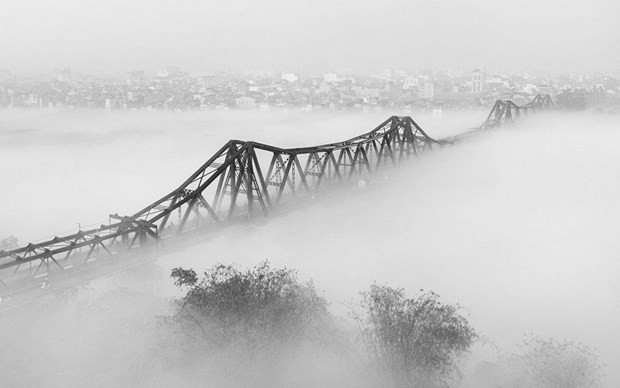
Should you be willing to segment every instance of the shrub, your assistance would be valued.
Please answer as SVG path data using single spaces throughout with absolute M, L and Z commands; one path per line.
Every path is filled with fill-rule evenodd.
M 395 386 L 408 385 L 430 387 L 446 385 L 458 370 L 457 363 L 459 357 L 469 349 L 476 335 L 465 318 L 458 314 L 459 306 L 444 305 L 439 300 L 439 296 L 431 291 L 411 299 L 406 298 L 403 290 L 384 286 L 373 285 L 368 292 L 362 293 L 362 315 L 356 315 L 356 319 L 360 325 L 364 341 L 373 359 L 392 379 Z
M 187 289 L 186 295 L 175 301 L 177 311 L 168 319 L 179 327 L 193 343 L 200 343 L 218 347 L 235 345 L 242 345 L 249 350 L 258 350 L 275 343 L 280 343 L 294 339 L 308 338 L 316 327 L 327 317 L 326 302 L 319 296 L 311 283 L 300 283 L 294 270 L 285 269 L 273 269 L 267 261 L 251 269 L 243 271 L 229 265 L 218 265 L 205 272 L 203 277 L 200 281 L 195 271 L 179 268 L 173 269 L 171 274 L 176 286 Z
M 535 336 L 531 335 L 526 337 L 520 347 L 524 350 L 518 354 L 510 353 L 501 353 L 497 363 L 489 362 L 483 362 L 477 367 L 473 376 L 473 386 L 480 387 L 520 387 L 543 388 L 583 388 L 600 386 L 601 368 L 598 363 L 598 357 L 589 347 L 573 342 L 561 341 L 551 338 L 545 340 Z
M 518 357 L 531 381 L 531 386 L 538 386 L 547 388 L 582 388 L 599 386 L 600 380 L 600 367 L 598 363 L 598 357 L 589 347 L 573 342 L 565 341 L 561 342 L 552 338 L 546 340 L 533 336 L 523 341 L 526 352 Z

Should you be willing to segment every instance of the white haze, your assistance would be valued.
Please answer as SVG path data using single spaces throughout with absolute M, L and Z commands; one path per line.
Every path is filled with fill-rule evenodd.
M 273 69 L 291 72 L 324 72 L 345 68 L 356 72 L 379 71 L 387 67 L 414 69 L 456 67 L 467 71 L 487 65 L 490 71 L 583 72 L 619 72 L 620 45 L 617 23 L 620 13 L 620 3 L 614 0 L 600 0 L 567 3 L 561 0 L 521 0 L 517 3 L 499 3 L 489 0 L 462 1 L 354 0 L 276 0 L 250 1 L 180 0 L 173 2 L 162 0 L 54 0 L 2 0 L 0 11 L 0 68 L 7 67 L 17 72 L 42 73 L 66 67 L 85 73 L 122 74 L 134 69 L 146 69 L 151 75 L 166 65 L 177 65 L 190 72 L 201 72 L 216 69 Z
M 120 112 L 88 111 L 40 112 L 0 110 L 0 185 L 11 188 L 0 191 L 0 202 L 9 205 L 0 207 L 0 235 L 15 234 L 22 242 L 50 238 L 55 235 L 77 230 L 79 222 L 82 227 L 107 222 L 109 213 L 132 214 L 174 189 L 230 139 L 253 140 L 284 147 L 303 146 L 328 143 L 349 138 L 371 130 L 389 116 L 385 111 L 362 114 L 343 113 L 336 115 L 325 113 L 306 114 L 300 111 L 179 113 L 165 112 Z M 484 113 L 462 113 L 443 119 L 433 119 L 429 113 L 416 118 L 423 127 L 427 124 L 436 128 L 432 136 L 443 137 L 477 125 Z
M 620 338 L 617 334 L 620 265 L 618 261 L 620 220 L 620 153 L 619 117 L 585 114 L 540 115 L 518 125 L 482 135 L 461 144 L 428 153 L 401 168 L 372 177 L 368 189 L 317 202 L 238 233 L 229 233 L 159 258 L 157 263 L 96 281 L 88 288 L 116 292 L 125 287 L 140 291 L 140 297 L 107 296 L 105 305 L 64 315 L 26 309 L 2 320 L 3 349 L 10 350 L 10 370 L 14 376 L 22 373 L 25 385 L 63 369 L 51 382 L 59 386 L 67 375 L 78 385 L 92 376 L 106 376 L 101 385 L 132 373 L 118 368 L 122 360 L 137 359 L 148 370 L 153 316 L 166 312 L 165 298 L 178 294 L 167 277 L 171 268 L 181 266 L 202 270 L 221 262 L 249 266 L 268 258 L 274 265 L 297 269 L 302 279 L 311 279 L 332 304 L 333 313 L 345 315 L 347 303 L 374 281 L 404 288 L 413 296 L 419 289 L 434 290 L 446 301 L 463 305 L 471 324 L 504 351 L 513 351 L 525 333 L 579 341 L 597 350 L 606 366 L 606 386 L 616 386 L 620 378 Z M 252 139 L 285 146 L 315 144 L 348 138 L 370 129 L 387 117 L 383 111 L 370 114 L 304 114 L 284 111 L 240 114 L 236 112 L 190 114 L 77 112 L 43 113 L 38 117 L 19 112 L 0 112 L 0 203 L 11 205 L 0 208 L 0 236 L 15 234 L 23 242 L 78 228 L 76 223 L 102 222 L 110 211 L 128 215 L 173 189 L 229 138 Z M 413 115 L 431 136 L 444 137 L 482 122 L 486 112 L 469 112 L 436 119 L 426 115 Z M 478 346 L 473 357 L 494 360 L 494 350 L 489 346 Z M 82 290 L 82 305 L 97 304 L 98 295 Z M 66 369 L 67 359 L 76 367 Z

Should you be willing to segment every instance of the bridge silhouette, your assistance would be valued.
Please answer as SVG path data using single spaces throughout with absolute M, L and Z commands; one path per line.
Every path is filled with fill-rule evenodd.
M 106 258 L 131 258 L 140 253 L 151 252 L 166 240 L 194 231 L 207 231 L 260 215 L 267 216 L 283 202 L 292 203 L 294 199 L 312 198 L 328 188 L 358 181 L 379 170 L 416 157 L 434 147 L 454 144 L 472 133 L 494 128 L 507 124 L 530 112 L 554 108 L 550 95 L 537 95 L 530 103 L 520 106 L 509 100 L 497 100 L 483 125 L 472 131 L 446 139 L 433 139 L 409 116 L 392 116 L 369 132 L 341 142 L 309 147 L 287 149 L 251 141 L 230 140 L 174 190 L 131 216 L 109 215 L 109 224 L 98 227 L 0 252 L 0 295 L 4 296 L 41 285 L 41 278 L 45 278 L 44 288 L 51 278 L 79 273 L 81 268 L 104 262 Z
M 534 99 L 528 103 L 522 106 L 518 106 L 513 102 L 509 100 L 497 100 L 491 110 L 485 122 L 481 125 L 481 129 L 484 129 L 496 127 L 519 118 L 521 115 L 525 115 L 532 111 L 543 109 L 549 109 L 553 108 L 553 103 L 551 97 L 547 94 L 545 95 L 536 95 Z

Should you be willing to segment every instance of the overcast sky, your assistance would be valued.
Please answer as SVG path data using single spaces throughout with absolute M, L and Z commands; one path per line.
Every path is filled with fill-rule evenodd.
M 460 68 L 465 70 L 486 66 L 489 71 L 523 71 L 604 73 L 620 71 L 620 3 L 616 0 L 567 1 L 561 0 L 524 0 L 511 2 L 442 0 L 260 0 L 147 0 L 0 0 L 0 67 L 20 73 L 46 72 L 58 67 L 69 67 L 76 71 L 100 74 L 121 73 L 138 68 L 152 72 L 167 65 L 177 65 L 190 72 L 228 68 L 237 69 L 267 69 L 298 72 L 317 72 L 338 69 L 367 72 L 390 68 Z

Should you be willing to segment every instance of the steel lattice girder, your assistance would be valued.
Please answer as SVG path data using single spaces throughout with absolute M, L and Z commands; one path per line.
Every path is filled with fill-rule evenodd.
M 6 251 L 0 251 L 0 271 L 12 268 L 15 274 L 23 264 L 28 264 L 30 277 L 36 276 L 40 268 L 51 263 L 63 270 L 68 267 L 62 265 L 71 259 L 86 263 L 99 248 L 110 256 L 149 244 L 148 237 L 157 243 L 162 235 L 179 234 L 191 227 L 195 229 L 208 224 L 218 224 L 253 215 L 258 208 L 265 216 L 284 199 L 299 195 L 314 196 L 323 187 L 366 176 L 387 165 L 394 165 L 437 145 L 451 144 L 451 141 L 433 139 L 410 117 L 392 116 L 369 132 L 345 141 L 317 146 L 286 149 L 251 141 L 230 140 L 175 190 L 131 216 L 110 215 L 110 223 L 96 228 Z M 552 108 L 553 104 L 549 95 L 538 95 L 528 104 L 519 107 L 511 101 L 497 100 L 481 129 L 495 127 L 531 110 Z M 32 262 L 40 264 L 32 276 Z M 178 213 L 177 225 L 171 218 L 174 212 Z M 1 278 L 0 286 L 8 286 Z
M 175 190 L 130 217 L 111 215 L 109 224 L 46 241 L 7 251 L 0 251 L 0 271 L 13 267 L 16 273 L 25 263 L 39 262 L 39 268 L 43 265 L 49 266 L 50 262 L 63 270 L 63 263 L 73 256 L 81 255 L 83 263 L 87 261 L 99 247 L 109 256 L 146 244 L 147 237 L 157 240 L 160 232 L 172 229 L 177 233 L 182 233 L 190 223 L 193 229 L 205 223 L 229 222 L 240 215 L 251 216 L 258 208 L 262 214 L 266 214 L 284 198 L 299 195 L 315 195 L 323 186 L 345 181 L 353 177 L 369 174 L 386 164 L 393 164 L 443 142 L 431 138 L 412 118 L 392 116 L 371 131 L 367 133 L 342 142 L 309 147 L 286 149 L 260 143 L 231 140 L 222 147 L 193 174 Z M 170 216 L 178 211 L 178 223 L 175 228 Z
M 553 108 L 553 103 L 550 95 L 547 94 L 543 95 L 536 95 L 534 99 L 525 105 L 519 106 L 510 100 L 498 100 L 496 101 L 487 118 L 480 128 L 483 129 L 496 127 L 511 121 L 517 118 L 522 114 L 527 114 L 531 111 L 541 110 L 545 110 Z
M 223 222 L 232 220 L 238 212 L 250 216 L 257 208 L 265 215 L 286 196 L 304 195 L 315 196 L 323 185 L 344 181 L 356 176 L 369 174 L 386 164 L 394 164 L 431 147 L 435 144 L 446 144 L 427 135 L 411 117 L 392 116 L 370 132 L 342 142 L 310 147 L 286 149 L 260 143 L 231 140 L 175 190 L 132 216 L 135 220 L 143 220 L 158 227 L 160 232 L 170 228 L 170 218 L 174 211 L 179 212 L 178 225 L 174 225 L 177 233 L 183 232 L 191 218 L 198 228 L 200 222 Z

